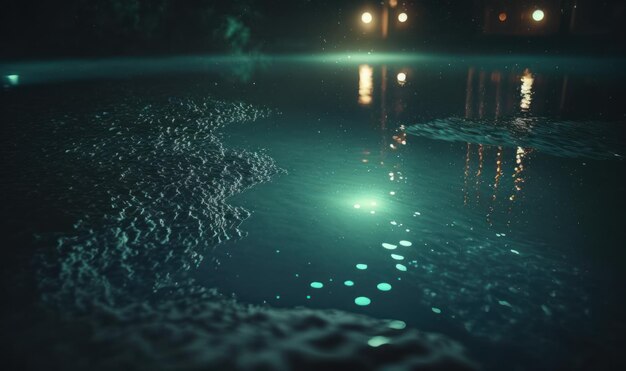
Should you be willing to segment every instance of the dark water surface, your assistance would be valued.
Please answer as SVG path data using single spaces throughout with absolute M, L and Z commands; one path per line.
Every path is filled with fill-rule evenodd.
M 45 356 L 64 368 L 122 365 L 129 368 L 172 367 L 295 367 L 321 357 L 338 342 L 351 345 L 331 356 L 361 360 L 343 367 L 380 367 L 395 363 L 410 368 L 415 347 L 381 355 L 366 340 L 384 334 L 383 342 L 400 343 L 376 318 L 397 320 L 390 325 L 443 334 L 464 345 L 468 357 L 489 370 L 618 369 L 624 341 L 624 173 L 626 106 L 622 61 L 515 57 L 344 58 L 289 58 L 251 62 L 150 61 L 142 70 L 141 62 L 2 66 L 2 156 L 3 302 L 3 341 L 16 363 L 36 368 L 47 362 L 23 361 L 34 348 L 46 348 Z M 271 326 L 282 321 L 295 332 L 301 330 L 301 319 L 314 317 L 333 324 L 311 352 L 282 364 L 252 345 L 261 340 L 285 354 L 293 350 Z M 235 365 L 219 357 L 235 348 L 249 349 Z M 324 314 L 317 309 L 335 309 L 367 316 Z M 414 345 L 423 340 L 412 332 L 409 339 Z M 446 354 L 442 347 L 433 345 L 429 351 Z

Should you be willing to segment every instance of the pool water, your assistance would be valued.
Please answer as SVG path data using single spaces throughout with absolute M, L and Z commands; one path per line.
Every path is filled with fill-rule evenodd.
M 33 343 L 49 341 L 51 331 L 63 333 L 52 339 L 70 347 L 49 352 L 62 366 L 79 368 L 121 348 L 128 355 L 146 346 L 144 337 L 159 335 L 161 343 L 149 345 L 173 353 L 169 366 L 188 367 L 204 353 L 188 345 L 189 332 L 198 322 L 198 312 L 211 313 L 211 321 L 224 321 L 222 312 L 198 304 L 236 305 L 212 295 L 235 296 L 238 303 L 273 309 L 303 307 L 312 310 L 336 309 L 447 336 L 463 345 L 474 364 L 487 370 L 606 369 L 616 366 L 625 340 L 623 227 L 626 111 L 622 61 L 538 57 L 372 56 L 297 58 L 270 58 L 260 61 L 150 60 L 143 71 L 141 61 L 81 63 L 2 66 L 3 79 L 2 205 L 4 245 L 5 327 L 15 332 L 4 340 L 19 359 Z M 67 354 L 104 339 L 109 348 L 101 354 L 88 347 L 79 362 Z M 131 354 L 122 365 L 147 366 L 146 359 Z M 154 320 L 168 317 L 168 329 L 152 333 Z M 220 330 L 212 329 L 207 344 L 227 339 Z M 385 346 L 388 337 L 370 337 L 369 347 Z M 213 357 L 198 364 L 220 365 Z

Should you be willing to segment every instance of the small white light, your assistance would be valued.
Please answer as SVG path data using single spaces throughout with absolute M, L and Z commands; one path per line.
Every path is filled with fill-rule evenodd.
M 545 15 L 543 11 L 539 9 L 537 9 L 532 13 L 532 17 L 534 21 L 539 22 L 543 20 Z
M 406 22 L 408 19 L 408 15 L 405 13 L 403 12 L 398 15 L 398 21 L 402 23 Z
M 373 19 L 372 14 L 368 12 L 364 12 L 361 17 L 362 22 L 367 24 L 371 23 Z
M 403 83 L 407 82 L 406 81 L 407 76 L 406 75 L 404 72 L 401 72 L 397 74 L 397 81 L 402 84 Z

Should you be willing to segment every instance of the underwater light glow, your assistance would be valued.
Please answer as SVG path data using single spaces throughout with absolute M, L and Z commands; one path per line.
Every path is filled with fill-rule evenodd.
M 366 306 L 370 304 L 371 302 L 372 301 L 368 298 L 366 297 L 358 297 L 354 299 L 355 304 L 356 304 L 360 306 Z
M 354 286 L 354 282 L 350 280 L 346 280 L 344 283 L 344 285 L 349 287 Z
M 408 18 L 408 15 L 405 13 L 403 12 L 398 15 L 398 21 L 402 23 L 406 22 Z
M 319 282 L 313 282 L 309 285 L 313 288 L 314 288 L 318 289 L 323 287 L 323 283 Z
M 507 14 L 505 12 L 501 12 L 498 16 L 499 21 L 502 22 L 506 21 L 507 17 Z
M 378 290 L 383 291 L 390 291 L 392 287 L 390 284 L 386 283 L 379 283 L 377 286 Z
M 364 12 L 361 17 L 361 19 L 363 23 L 368 24 L 372 22 L 373 18 L 372 14 L 368 12 Z
M 360 270 L 364 270 L 368 268 L 367 264 L 366 264 L 358 263 L 360 264 L 356 264 L 356 268 Z
M 407 79 L 406 73 L 402 72 L 401 72 L 397 74 L 397 81 L 402 84 L 406 82 L 406 77 Z
M 532 17 L 534 21 L 539 22 L 543 20 L 545 15 L 543 11 L 539 9 L 537 9 L 532 13 Z

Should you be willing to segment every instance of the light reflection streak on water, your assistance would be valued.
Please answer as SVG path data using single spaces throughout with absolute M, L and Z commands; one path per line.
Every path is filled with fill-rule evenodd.
M 534 78 L 532 74 L 529 69 L 526 69 L 521 79 L 522 85 L 521 83 L 520 93 L 521 99 L 520 103 L 520 107 L 524 113 L 529 110 L 532 102 L 532 96 L 533 92 L 532 89 Z
M 466 157 L 464 175 L 464 188 L 463 186 L 464 194 L 464 205 L 468 205 L 468 182 L 470 170 L 470 164 L 471 144 L 467 142 Z
M 497 194 L 499 183 L 503 173 L 502 170 L 502 146 L 498 146 L 496 161 L 496 173 L 494 179 L 493 192 L 492 196 L 491 203 L 487 217 L 487 221 L 491 227 L 493 224 L 491 217 L 494 211 L 496 199 L 497 199 Z
M 523 148 L 518 146 L 516 150 L 516 165 L 512 177 L 514 180 L 514 186 L 513 192 L 509 198 L 510 202 L 509 209 L 509 215 L 512 210 L 512 206 L 519 197 L 520 193 L 522 190 L 522 185 L 525 181 L 523 175 L 524 169 L 525 171 L 524 162 L 525 158 L 528 152 Z M 510 225 L 511 222 L 510 217 L 506 225 Z
M 358 91 L 359 95 L 358 104 L 365 106 L 370 105 L 372 101 L 373 85 L 373 68 L 368 65 L 359 65 L 359 87 Z
M 476 173 L 476 197 L 477 201 L 479 200 L 480 196 L 480 192 L 481 176 L 483 167 L 484 157 L 484 145 L 480 144 L 479 143 L 478 152 L 479 160 L 478 169 Z

